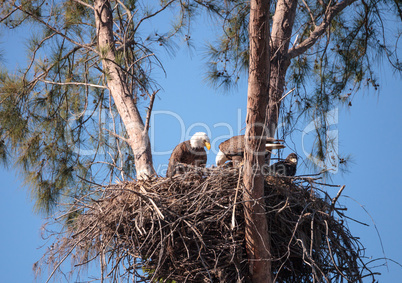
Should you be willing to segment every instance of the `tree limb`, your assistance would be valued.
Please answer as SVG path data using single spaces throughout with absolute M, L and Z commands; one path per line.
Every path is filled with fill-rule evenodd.
M 94 7 L 90 5 L 89 4 L 84 2 L 85 1 L 77 0 L 73 0 L 73 1 L 82 5 L 93 10 L 94 10 Z
M 397 0 L 395 0 L 393 1 L 397 9 L 398 13 L 399 16 L 402 21 L 402 9 L 400 5 Z
M 345 187 L 345 185 L 343 185 L 338 192 L 336 196 L 337 197 L 334 197 L 331 203 L 330 210 L 329 208 L 329 213 L 331 213 L 334 208 L 336 203 Z
M 126 138 L 123 138 L 125 137 L 119 135 L 108 129 L 104 128 L 104 130 L 108 131 L 109 134 L 128 143 L 129 144 L 130 144 L 130 140 Z
M 310 8 L 306 2 L 307 1 L 303 0 L 302 1 L 308 11 L 313 24 L 315 25 L 315 18 Z
M 144 133 L 145 135 L 148 131 L 149 130 L 149 126 L 151 115 L 152 110 L 154 102 L 156 95 L 159 91 L 159 90 L 155 91 L 154 91 L 150 98 L 150 101 L 149 106 L 147 112 L 146 120 L 144 129 Z
M 42 79 L 38 79 L 41 81 L 48 84 L 59 85 L 71 85 L 86 86 L 93 87 L 97 88 L 108 89 L 108 87 L 100 85 L 93 84 L 80 82 L 55 82 Z
M 8 13 L 8 14 L 1 18 L 0 19 L 0 23 L 4 21 L 8 18 L 18 10 L 19 10 L 18 8 L 14 8 L 13 10 Z
M 92 48 L 91 46 L 93 45 L 92 43 L 88 44 L 83 44 L 76 41 L 69 37 L 64 33 L 63 33 L 57 29 L 55 27 L 44 21 L 43 20 L 32 13 L 26 10 L 22 9 L 22 7 L 21 6 L 17 6 L 13 5 L 21 11 L 34 19 L 44 25 L 51 30 L 57 34 L 61 36 L 73 44 L 80 47 L 88 49 L 92 51 L 96 54 L 98 54 L 98 52 L 97 50 Z
M 289 59 L 294 58 L 302 54 L 315 44 L 325 31 L 327 29 L 333 18 L 346 8 L 348 6 L 357 1 L 355 0 L 344 0 L 331 7 L 328 7 L 327 11 L 323 20 L 319 26 L 315 26 L 314 30 L 311 34 L 309 38 L 306 39 L 298 45 L 291 48 L 288 53 Z
M 140 20 L 139 21 L 134 29 L 134 33 L 136 33 L 137 29 L 138 29 L 142 22 L 149 18 L 153 17 L 163 11 L 175 1 L 173 0 L 170 1 L 164 5 L 158 10 L 155 12 L 148 15 Z
M 283 95 L 279 101 L 276 103 L 278 103 L 284 99 L 284 98 L 295 90 L 295 87 L 293 88 L 284 95 Z

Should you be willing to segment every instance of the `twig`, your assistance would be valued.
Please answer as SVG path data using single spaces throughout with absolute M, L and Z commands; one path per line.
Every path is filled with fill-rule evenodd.
M 151 115 L 152 110 L 154 102 L 156 95 L 159 91 L 161 89 L 157 89 L 159 90 L 154 91 L 151 96 L 150 99 L 149 107 L 148 107 L 145 125 L 144 129 L 144 133 L 147 133 L 149 129 L 149 126 Z
M 48 278 L 46 282 L 47 283 L 48 283 L 53 276 L 56 271 L 60 266 L 66 259 L 80 242 L 94 230 L 98 226 L 94 225 L 92 229 L 89 231 L 88 231 L 86 235 L 76 242 L 66 255 L 60 260 Z
M 126 271 L 124 278 L 133 276 L 142 268 L 152 271 L 149 277 L 154 281 L 160 278 L 172 279 L 177 282 L 194 281 L 194 278 L 211 282 L 219 281 L 218 277 L 241 281 L 248 276 L 244 245 L 244 219 L 238 210 L 242 209 L 240 197 L 241 193 L 241 168 L 201 168 L 188 166 L 185 174 L 179 174 L 172 178 L 159 178 L 149 182 L 126 182 L 116 185 L 110 185 L 105 190 L 100 188 L 95 195 L 87 195 L 75 202 L 74 209 L 81 208 L 82 212 L 75 220 L 73 230 L 65 230 L 74 234 L 56 238 L 55 249 L 48 250 L 45 264 L 56 258 L 62 259 L 73 255 L 80 267 L 100 259 L 106 256 L 105 274 L 104 279 L 117 277 L 121 269 Z M 334 208 L 340 214 L 336 218 L 327 212 L 332 202 L 337 203 L 337 196 L 333 200 L 323 191 L 324 197 L 309 194 L 310 187 L 318 185 L 314 180 L 309 180 L 308 184 L 291 182 L 283 178 L 274 177 L 265 179 L 265 211 L 270 222 L 271 239 L 272 269 L 276 272 L 274 281 L 287 282 L 329 282 L 328 278 L 354 282 L 358 282 L 368 273 L 374 279 L 374 275 L 368 268 L 361 254 L 363 250 L 357 238 L 352 237 L 344 221 L 347 217 Z M 293 263 L 300 263 L 301 270 L 295 270 Z M 55 272 L 62 272 L 58 265 Z
M 281 102 L 284 98 L 295 90 L 295 88 L 292 89 L 286 93 L 286 94 L 281 97 L 282 98 L 278 100 L 277 103 Z
M 330 214 L 333 210 L 335 206 L 335 204 L 339 198 L 341 194 L 345 187 L 345 185 L 343 185 L 338 192 L 336 196 L 337 197 L 334 197 L 331 203 L 328 214 Z
M 23 9 L 21 5 L 18 6 L 14 4 L 12 5 L 16 8 L 17 8 L 37 21 L 64 38 L 65 39 L 75 45 L 86 49 L 98 54 L 97 50 L 91 47 L 92 44 L 80 44 L 82 43 L 76 41 L 69 37 L 64 33 L 58 30 L 40 17 L 36 16 L 33 12 Z
M 129 139 L 127 139 L 119 135 L 108 129 L 104 128 L 104 130 L 108 131 L 108 133 L 115 137 L 120 139 L 128 143 L 130 143 Z
M 327 29 L 331 22 L 333 18 L 344 10 L 348 6 L 357 1 L 355 0 L 344 0 L 339 2 L 332 6 L 328 5 L 322 21 L 320 25 L 315 26 L 314 30 L 310 33 L 310 36 L 305 39 L 299 44 L 290 48 L 288 53 L 288 57 L 292 59 L 302 54 L 315 44 L 324 33 Z
M 152 199 L 148 197 L 149 200 L 156 210 L 156 211 L 161 218 L 161 219 L 165 219 L 164 215 L 161 212 L 155 203 Z M 143 186 L 141 184 L 140 188 L 141 192 L 144 192 L 142 193 L 147 194 L 147 192 Z
M 232 215 L 231 224 L 231 229 L 233 230 L 235 227 L 235 213 L 237 198 L 240 185 L 240 181 L 242 173 L 242 168 L 244 167 L 240 167 L 239 170 L 239 175 L 236 190 L 234 199 Z
M 328 248 L 328 252 L 332 261 L 332 262 L 334 266 L 338 272 L 347 282 L 351 282 L 342 272 L 337 265 L 334 259 L 332 252 L 331 245 L 329 241 L 329 237 L 328 232 L 329 230 L 328 223 L 325 219 L 324 222 L 326 226 L 326 240 Z
M 69 85 L 82 86 L 86 86 L 98 88 L 107 89 L 108 87 L 100 85 L 93 84 L 80 82 L 55 82 L 42 79 L 38 79 L 41 81 L 48 84 L 58 85 L 62 86 Z
M 94 10 L 94 7 L 80 0 L 72 0 L 84 6 L 86 6 L 86 7 L 91 9 Z
M 306 2 L 307 1 L 303 0 L 302 1 L 308 11 L 313 25 L 316 26 L 315 19 L 313 14 L 310 8 Z

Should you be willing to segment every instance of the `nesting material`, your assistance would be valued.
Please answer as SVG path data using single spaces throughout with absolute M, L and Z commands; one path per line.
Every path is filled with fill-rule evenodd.
M 43 261 L 57 269 L 62 261 L 70 256 L 74 263 L 74 267 L 83 266 L 92 261 L 100 263 L 102 274 L 99 278 L 114 281 L 136 277 L 137 282 L 161 279 L 183 282 L 250 282 L 247 257 L 245 249 L 242 177 L 238 168 L 197 168 L 189 167 L 186 174 L 177 175 L 172 178 L 159 178 L 146 182 L 128 182 L 101 188 L 75 202 L 64 216 L 70 218 L 70 224 L 64 234 L 58 235 L 53 249 L 48 251 Z M 363 248 L 357 238 L 353 237 L 345 225 L 344 210 L 336 206 L 336 199 L 332 200 L 322 189 L 315 178 L 285 177 L 267 177 L 265 185 L 265 200 L 269 232 L 271 239 L 272 269 L 275 282 L 358 282 L 365 276 L 374 276 L 364 263 L 362 252 Z

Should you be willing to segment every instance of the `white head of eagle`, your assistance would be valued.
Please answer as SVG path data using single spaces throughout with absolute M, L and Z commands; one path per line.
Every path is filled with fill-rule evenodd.
M 198 166 L 205 166 L 207 161 L 207 156 L 204 145 L 209 151 L 211 147 L 209 138 L 206 133 L 202 132 L 197 132 L 192 136 L 190 140 L 187 140 L 177 145 L 174 149 L 169 160 L 169 162 L 166 174 L 167 177 L 171 177 L 178 173 L 183 172 L 182 168 L 176 168 L 176 165 L 180 163 Z
M 202 148 L 205 146 L 209 151 L 211 147 L 210 142 L 210 140 L 206 133 L 202 132 L 197 132 L 191 137 L 190 141 L 191 147 L 195 149 L 196 148 Z

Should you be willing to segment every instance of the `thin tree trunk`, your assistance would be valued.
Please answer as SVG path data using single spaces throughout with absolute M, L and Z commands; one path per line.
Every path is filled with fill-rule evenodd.
M 252 282 L 256 283 L 263 282 L 272 282 L 271 268 L 270 239 L 268 231 L 268 227 L 264 205 L 264 177 L 261 173 L 261 168 L 264 163 L 265 142 L 261 142 L 265 134 L 266 114 L 268 103 L 270 65 L 269 34 L 269 11 L 270 1 L 258 0 L 251 0 L 250 21 L 249 31 L 250 37 L 250 64 L 249 69 L 248 92 L 246 127 L 246 144 L 244 169 L 244 179 L 245 191 L 244 198 L 246 229 L 245 233 L 246 245 Z
M 133 95 L 129 91 L 125 74 L 115 62 L 115 43 L 113 33 L 113 17 L 110 2 L 106 0 L 96 0 L 94 5 L 99 52 L 103 55 L 102 59 L 103 69 L 106 74 L 108 87 L 113 98 L 117 109 L 125 126 L 129 137 L 128 142 L 133 150 L 137 175 L 137 179 L 145 179 L 155 173 L 152 161 L 151 149 L 148 134 L 136 105 Z
M 269 131 L 268 137 L 274 137 L 277 128 L 282 96 L 284 92 L 286 73 L 290 64 L 292 59 L 302 54 L 315 44 L 319 38 L 323 35 L 329 26 L 333 18 L 347 7 L 353 4 L 357 0 L 343 0 L 333 5 L 329 4 L 324 15 L 321 23 L 317 26 L 315 26 L 309 37 L 299 44 L 289 49 L 292 34 L 298 1 L 296 0 L 278 0 L 272 22 L 271 43 L 271 61 L 269 105 L 269 109 L 267 117 L 267 123 Z
M 269 108 L 267 120 L 269 132 L 268 137 L 274 137 L 277 128 L 281 101 L 280 100 L 284 92 L 286 73 L 290 64 L 290 59 L 288 55 L 288 51 L 294 23 L 298 1 L 296 0 L 278 0 L 273 19 L 273 23 L 271 35 L 271 50 L 272 50 L 270 71 L 270 81 Z

